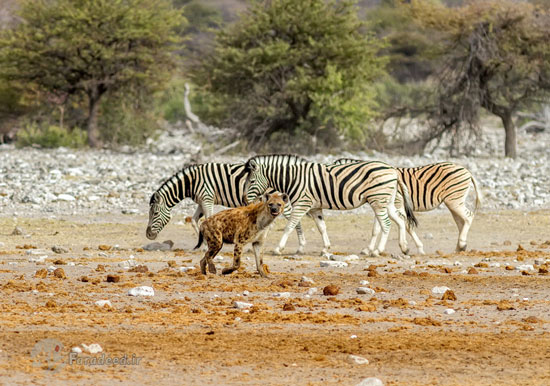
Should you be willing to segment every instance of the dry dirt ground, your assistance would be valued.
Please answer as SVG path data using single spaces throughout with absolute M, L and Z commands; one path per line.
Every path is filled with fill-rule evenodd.
M 244 269 L 228 277 L 199 275 L 196 269 L 182 273 L 179 267 L 196 266 L 203 253 L 191 250 L 197 240 L 190 226 L 178 215 L 159 236 L 160 240 L 172 239 L 175 243 L 173 250 L 144 252 L 146 217 L 129 215 L 57 219 L 0 217 L 0 360 L 0 384 L 41 385 L 75 384 L 96 385 L 125 384 L 194 384 L 354 385 L 368 377 L 377 377 L 388 385 L 550 385 L 550 278 L 546 261 L 550 261 L 550 210 L 479 212 L 471 229 L 467 253 L 453 253 L 458 232 L 448 211 L 442 210 L 420 215 L 420 231 L 428 255 L 404 258 L 398 254 L 395 226 L 388 244 L 388 255 L 351 261 L 346 268 L 320 268 L 320 238 L 311 219 L 303 220 L 309 242 L 304 257 L 270 255 L 285 223 L 279 219 L 269 236 L 265 259 L 271 273 L 267 280 L 257 276 L 251 251 L 245 252 Z M 336 256 L 356 254 L 365 247 L 373 217 L 368 215 L 335 214 L 327 217 L 328 230 Z M 55 339 L 61 343 L 52 366 L 32 356 L 34 345 L 44 339 Z M 104 357 L 140 357 L 139 365 L 92 365 L 83 363 L 83 358 Z M 71 348 L 83 344 L 100 343 L 104 354 L 79 354 L 80 363 L 67 364 Z M 155 288 L 155 297 L 128 297 L 128 289 L 143 285 Z M 143 268 L 128 270 L 120 266 L 132 256 Z M 350 353 L 369 359 L 369 364 L 353 364 L 348 361 Z M 323 296 L 323 288 L 331 284 L 340 287 L 336 296 Z M 448 286 L 455 296 L 436 294 L 431 291 L 436 286 Z M 252 303 L 254 307 L 243 311 L 233 307 L 234 300 Z M 358 295 L 355 289 L 360 286 L 374 288 L 374 295 Z M 226 247 L 219 267 L 229 263 L 231 248 Z M 57 276 L 40 270 L 51 266 L 62 269 Z M 96 307 L 96 300 L 110 300 L 112 307 Z M 41 255 L 49 256 L 43 264 L 28 261 Z M 68 252 L 55 254 L 50 247 L 63 246 Z M 16 225 L 23 229 L 23 235 L 10 235 Z M 300 284 L 303 275 L 313 279 L 314 284 Z M 297 246 L 294 236 L 287 249 L 292 252 Z M 455 309 L 455 314 L 444 314 L 445 309 Z M 318 292 L 306 297 L 312 287 Z

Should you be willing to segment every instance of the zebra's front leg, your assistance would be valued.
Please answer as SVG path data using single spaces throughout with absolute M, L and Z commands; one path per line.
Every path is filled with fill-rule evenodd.
M 311 208 L 311 204 L 302 204 L 304 205 L 294 207 L 293 211 L 288 223 L 285 228 L 285 229 L 278 246 L 275 250 L 275 254 L 276 253 L 280 254 L 284 249 L 288 240 L 288 238 L 292 232 L 300 222 L 304 214 L 308 212 Z
M 361 254 L 369 256 L 372 254 L 375 249 L 376 242 L 380 233 L 381 229 L 381 228 L 380 224 L 375 214 L 372 232 L 370 241 L 368 247 L 362 250 Z
M 305 248 L 306 242 L 305 236 L 301 222 L 298 222 L 295 229 L 297 234 L 299 245 L 298 249 L 295 254 L 303 254 Z M 291 216 L 292 210 L 292 205 L 288 204 L 289 205 L 286 205 L 283 213 L 284 217 L 289 221 Z M 281 255 L 281 251 L 278 246 L 277 248 L 276 246 L 273 253 L 277 255 Z
M 327 231 L 326 226 L 321 209 L 316 209 L 309 212 L 314 220 L 318 230 L 321 233 L 324 247 L 321 253 L 321 255 L 327 254 L 331 246 Z

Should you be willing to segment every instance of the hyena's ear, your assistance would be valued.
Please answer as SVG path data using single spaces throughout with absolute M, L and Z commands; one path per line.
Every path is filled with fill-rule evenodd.
M 285 193 L 284 192 L 281 196 L 281 197 L 285 204 L 288 203 L 289 199 L 288 195 Z

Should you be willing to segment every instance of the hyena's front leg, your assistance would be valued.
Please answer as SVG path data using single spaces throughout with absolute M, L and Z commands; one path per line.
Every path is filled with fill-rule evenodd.
M 233 263 L 231 267 L 224 268 L 221 273 L 225 275 L 230 274 L 236 270 L 240 268 L 242 252 L 243 245 L 238 243 L 235 243 L 233 261 Z
M 263 243 L 266 237 L 265 233 L 262 238 L 259 240 L 252 243 L 253 249 L 254 251 L 257 268 L 257 270 L 261 277 L 267 278 L 268 277 L 264 267 L 262 255 L 261 256 Z

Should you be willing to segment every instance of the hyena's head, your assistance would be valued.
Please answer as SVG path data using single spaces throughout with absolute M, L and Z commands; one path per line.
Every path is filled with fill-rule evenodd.
M 276 217 L 282 213 L 286 204 L 288 203 L 288 195 L 285 193 L 267 193 L 262 196 L 262 200 L 266 205 L 266 207 L 272 217 Z
M 170 220 L 171 216 L 171 212 L 164 199 L 162 195 L 157 191 L 151 197 L 150 201 L 149 220 L 148 225 L 146 231 L 146 237 L 152 240 L 156 239 L 158 234 Z

